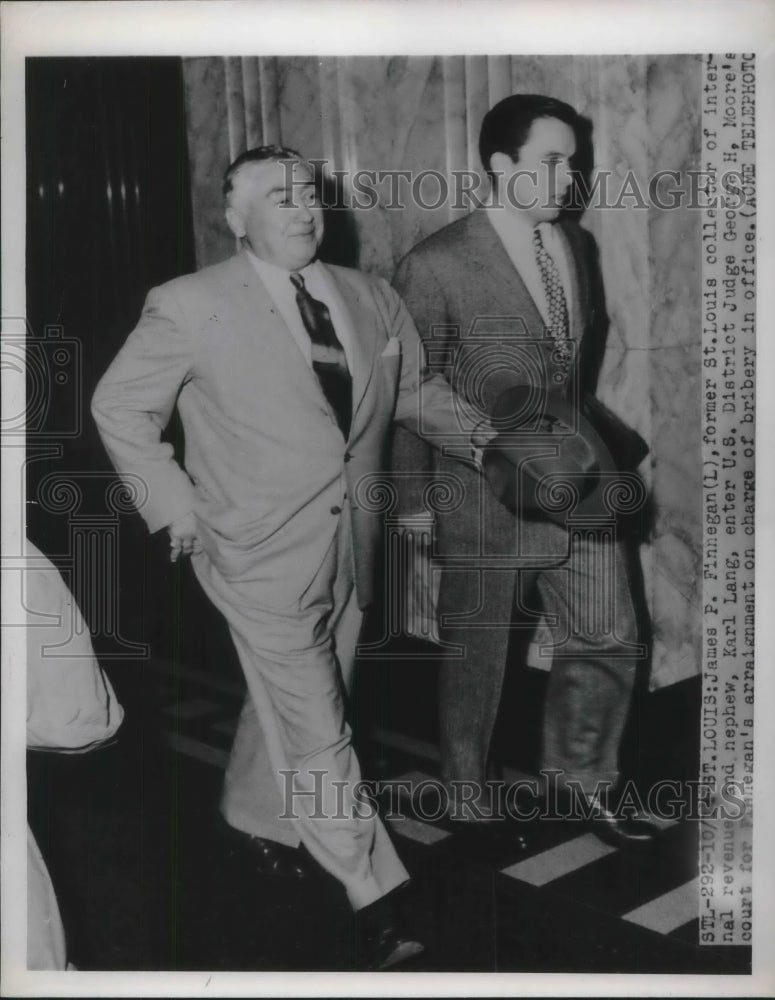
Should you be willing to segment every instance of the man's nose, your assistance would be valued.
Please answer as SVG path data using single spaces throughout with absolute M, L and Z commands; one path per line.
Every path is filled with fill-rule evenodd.
M 311 206 L 304 201 L 299 201 L 296 207 L 295 215 L 298 221 L 305 222 L 313 221 L 313 214 Z
M 561 165 L 556 165 L 554 174 L 555 188 L 559 193 L 563 193 L 570 185 L 572 181 L 572 172 L 569 165 L 565 164 Z
M 573 181 L 573 173 L 570 165 L 555 165 L 550 168 L 550 190 L 551 194 L 557 197 L 563 197 L 570 188 Z

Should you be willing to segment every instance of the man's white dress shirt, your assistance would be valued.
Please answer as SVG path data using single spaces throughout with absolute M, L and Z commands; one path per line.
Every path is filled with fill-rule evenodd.
M 352 347 L 354 334 L 348 312 L 339 292 L 323 264 L 317 260 L 294 272 L 277 266 L 259 258 L 248 249 L 248 257 L 289 329 L 307 363 L 311 368 L 311 341 L 302 320 L 296 300 L 296 289 L 289 278 L 291 273 L 298 273 L 303 277 L 306 289 L 312 297 L 324 303 L 328 308 L 333 326 L 345 353 L 349 367 L 352 373 Z
M 488 218 L 537 307 L 546 325 L 550 325 L 549 310 L 546 295 L 533 244 L 534 223 L 522 212 L 504 207 L 491 207 L 486 210 Z M 537 225 L 545 248 L 557 266 L 565 295 L 569 318 L 572 314 L 572 288 L 570 266 L 562 239 L 551 222 L 542 222 Z

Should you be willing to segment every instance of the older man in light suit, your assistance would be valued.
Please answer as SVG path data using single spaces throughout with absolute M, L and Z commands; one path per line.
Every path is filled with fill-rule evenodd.
M 362 612 L 372 599 L 372 574 L 382 534 L 378 515 L 358 505 L 358 485 L 382 469 L 387 430 L 395 418 L 418 431 L 422 404 L 422 426 L 444 443 L 464 445 L 451 391 L 442 378 L 428 378 L 416 329 L 400 298 L 385 281 L 316 260 L 323 233 L 322 210 L 308 165 L 293 150 L 265 146 L 243 154 L 228 168 L 224 184 L 227 222 L 243 248 L 235 257 L 150 291 L 139 323 L 98 385 L 92 409 L 106 448 L 120 473 L 142 476 L 149 491 L 141 512 L 151 531 L 169 530 L 173 557 L 190 554 L 201 586 L 228 621 L 250 692 L 226 783 L 225 815 L 234 825 L 253 835 L 275 869 L 284 851 L 302 842 L 312 856 L 343 884 L 363 930 L 365 966 L 384 969 L 422 950 L 403 930 L 385 899 L 409 878 L 378 817 L 353 798 L 360 773 L 344 711 L 341 673 L 350 671 Z M 185 471 L 159 436 L 176 405 L 185 431 Z

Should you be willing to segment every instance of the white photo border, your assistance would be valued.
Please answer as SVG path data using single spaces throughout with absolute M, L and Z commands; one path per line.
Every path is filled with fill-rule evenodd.
M 769 433 L 775 426 L 775 395 L 765 381 L 775 370 L 774 194 L 764 169 L 775 160 L 775 6 L 765 0 L 485 0 L 420 0 L 412 3 L 381 0 L 133 0 L 52 3 L 2 2 L 2 315 L 25 316 L 25 202 L 24 61 L 26 56 L 268 54 L 272 55 L 574 53 L 756 52 L 757 56 L 757 150 L 760 180 L 757 285 L 757 438 L 757 568 L 755 757 L 759 788 L 754 835 L 754 972 L 752 976 L 451 974 L 161 973 L 28 973 L 24 967 L 26 886 L 24 806 L 24 673 L 12 667 L 24 659 L 22 635 L 3 643 L 2 756 L 2 994 L 18 996 L 267 996 L 394 995 L 505 996 L 584 995 L 767 996 L 775 993 L 775 961 L 770 944 L 775 930 L 775 886 L 772 860 L 775 808 L 765 792 L 775 758 L 775 672 L 769 665 L 775 645 L 775 618 L 768 599 L 775 594 L 775 479 Z M 3 495 L 2 548 L 18 551 L 20 473 L 24 449 L 2 448 Z M 20 398 L 3 392 L 4 413 L 19 412 Z

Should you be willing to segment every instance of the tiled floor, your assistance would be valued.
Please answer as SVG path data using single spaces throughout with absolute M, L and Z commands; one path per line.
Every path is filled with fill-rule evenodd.
M 147 668 L 145 694 L 131 709 L 119 744 L 82 759 L 31 754 L 29 766 L 31 820 L 61 899 L 73 962 L 81 969 L 346 970 L 353 967 L 351 915 L 338 884 L 321 873 L 312 884 L 276 885 L 252 872 L 249 850 L 219 821 L 217 807 L 221 779 L 241 699 L 240 684 L 184 670 L 174 674 L 160 664 Z M 412 920 L 429 949 L 412 967 L 413 971 L 746 972 L 751 958 L 748 949 L 699 947 L 697 943 L 697 824 L 687 823 L 666 827 L 655 851 L 642 856 L 623 854 L 569 821 L 545 820 L 529 825 L 530 847 L 523 854 L 509 841 L 480 846 L 448 825 L 409 817 L 388 823 L 398 848 L 414 878 L 409 901 Z M 434 745 L 379 727 L 365 768 L 380 777 L 434 778 L 438 755 Z

